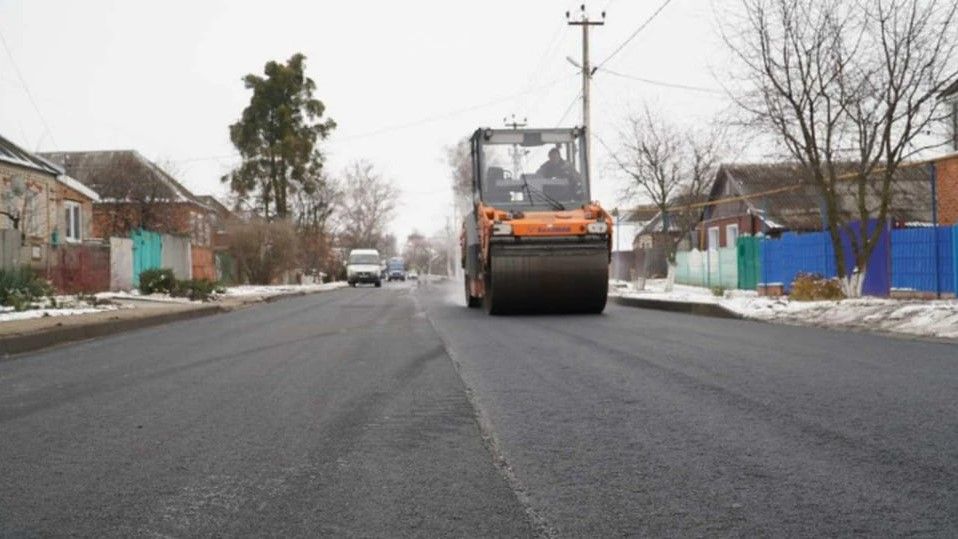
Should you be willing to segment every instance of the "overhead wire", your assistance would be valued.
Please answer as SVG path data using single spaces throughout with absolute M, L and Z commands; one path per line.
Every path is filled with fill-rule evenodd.
M 648 18 L 622 43 L 618 47 L 596 66 L 597 69 L 601 68 L 615 56 L 620 52 L 643 30 L 670 4 L 672 0 L 665 0 L 652 15 Z
M 570 103 L 556 124 L 556 128 L 562 125 L 568 115 L 572 110 L 577 102 L 582 98 L 582 92 L 580 91 L 576 96 Z
M 607 68 L 601 68 L 602 72 L 625 79 L 652 85 L 670 88 L 706 93 L 716 95 L 726 95 L 724 91 L 713 88 L 661 81 L 634 76 L 611 70 Z
M 36 113 L 44 127 L 46 133 L 50 138 L 53 143 L 54 147 L 57 147 L 56 141 L 52 131 L 49 126 L 36 101 L 12 53 L 2 32 L 0 32 L 0 43 L 3 47 L 19 80 L 22 87 Z
M 386 127 L 364 133 L 353 135 L 330 141 L 331 142 L 345 142 L 379 135 L 415 127 L 454 117 L 465 113 L 470 112 L 513 100 L 517 98 L 530 93 L 548 88 L 575 77 L 577 75 L 568 75 L 554 80 L 547 84 L 511 95 L 498 98 L 478 104 L 422 118 L 418 120 Z

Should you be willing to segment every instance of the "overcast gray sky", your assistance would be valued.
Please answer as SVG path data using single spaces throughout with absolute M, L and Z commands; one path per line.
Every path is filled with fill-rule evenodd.
M 503 117 L 514 113 L 537 126 L 580 123 L 580 105 L 570 105 L 580 89 L 580 80 L 565 56 L 580 57 L 580 32 L 566 25 L 565 10 L 578 10 L 579 3 L 552 0 L 418 1 L 283 1 L 171 0 L 147 2 L 131 0 L 0 0 L 0 31 L 10 52 L 0 49 L 0 133 L 31 150 L 136 149 L 150 158 L 174 162 L 181 180 L 197 194 L 227 194 L 219 179 L 237 161 L 226 130 L 249 101 L 240 77 L 249 72 L 261 72 L 264 62 L 304 52 L 319 97 L 340 126 L 325 146 L 330 171 L 336 173 L 352 160 L 365 157 L 402 189 L 401 207 L 391 229 L 402 238 L 414 228 L 427 233 L 440 229 L 451 212 L 451 196 L 443 149 L 481 126 L 501 126 Z M 672 0 L 652 23 L 606 65 L 617 73 L 664 82 L 720 89 L 713 73 L 721 73 L 728 60 L 716 28 L 716 14 L 739 3 L 733 0 Z M 648 101 L 665 115 L 690 123 L 706 122 L 729 106 L 724 95 L 652 85 L 599 71 L 594 79 L 593 131 L 613 148 L 624 116 Z M 586 3 L 593 16 L 607 9 L 607 25 L 592 32 L 592 62 L 602 61 L 662 5 L 663 0 L 602 0 Z M 597 140 L 593 192 L 608 208 L 620 204 L 618 181 L 610 171 L 608 154 Z

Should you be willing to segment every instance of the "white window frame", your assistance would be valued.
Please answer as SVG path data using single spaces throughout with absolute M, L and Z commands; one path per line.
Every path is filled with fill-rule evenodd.
M 63 205 L 65 210 L 64 219 L 65 225 L 63 235 L 64 241 L 71 243 L 78 243 L 82 241 L 82 229 L 83 225 L 82 206 L 79 202 L 66 200 Z
M 720 229 L 718 226 L 713 226 L 708 228 L 707 233 L 707 241 L 706 250 L 716 250 L 719 248 L 720 240 L 721 240 Z M 715 241 L 713 242 L 713 232 Z
M 732 247 L 736 246 L 736 241 L 739 236 L 739 226 L 736 222 L 735 224 L 730 224 L 726 226 L 726 247 Z M 732 231 L 734 231 L 734 240 L 732 237 Z

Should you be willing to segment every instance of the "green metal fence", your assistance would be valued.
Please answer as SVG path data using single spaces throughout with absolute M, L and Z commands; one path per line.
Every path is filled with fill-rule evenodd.
M 757 288 L 761 271 L 761 238 L 753 236 L 740 236 L 737 241 L 737 261 L 738 279 L 737 288 L 745 290 L 753 290 Z
M 734 288 L 738 287 L 738 256 L 736 247 L 728 247 L 716 250 L 706 251 L 691 250 L 677 253 L 676 282 L 694 286 L 711 287 Z

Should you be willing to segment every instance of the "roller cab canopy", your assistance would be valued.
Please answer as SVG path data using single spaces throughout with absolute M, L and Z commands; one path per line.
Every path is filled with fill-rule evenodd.
M 533 212 L 538 211 L 558 211 L 582 207 L 590 202 L 590 184 L 584 146 L 585 131 L 582 127 L 548 129 L 477 129 L 472 138 L 475 191 L 477 201 L 484 205 L 507 211 Z

